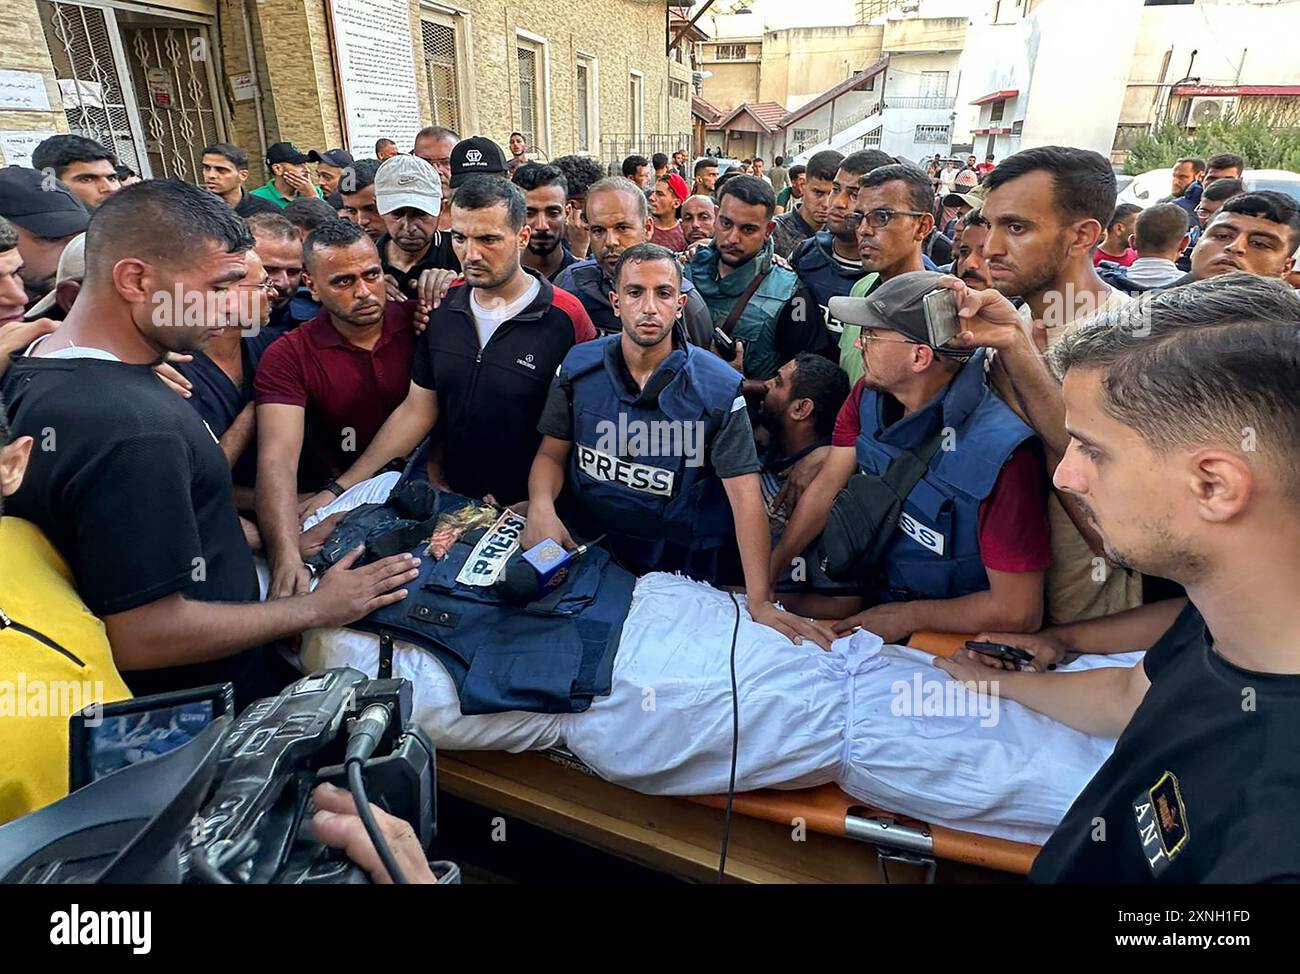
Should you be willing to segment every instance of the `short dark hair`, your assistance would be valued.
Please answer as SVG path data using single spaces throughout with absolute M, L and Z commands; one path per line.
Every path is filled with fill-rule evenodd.
M 124 181 L 131 178 L 138 178 L 138 173 L 128 165 L 118 164 L 115 169 L 115 173 L 119 181 Z
M 1240 155 L 1226 152 L 1214 155 L 1207 162 L 1207 169 L 1226 169 L 1235 168 L 1239 174 L 1243 174 L 1246 167 L 1245 159 Z
M 371 239 L 358 224 L 336 218 L 334 221 L 322 224 L 310 232 L 303 243 L 303 256 L 304 266 L 310 267 L 314 253 L 318 250 L 351 246 L 359 241 Z
M 764 207 L 767 219 L 771 219 L 775 210 L 775 195 L 770 185 L 757 177 L 746 174 L 739 174 L 727 180 L 718 194 L 719 206 L 726 196 L 730 195 L 749 205 L 760 205 Z
M 649 160 L 645 157 L 641 155 L 630 155 L 623 160 L 621 167 L 621 174 L 626 177 L 634 177 L 638 168 L 645 166 L 650 166 Z
M 60 134 L 45 139 L 34 150 L 31 157 L 32 168 L 43 171 L 51 168 L 57 177 L 61 178 L 66 168 L 73 163 L 108 160 L 116 169 L 117 161 L 113 153 L 95 140 L 79 135 L 64 135 Z
M 0 215 L 0 253 L 7 252 L 16 248 L 18 243 L 18 238 L 17 231 L 13 224 Z
M 861 176 L 877 168 L 886 166 L 897 165 L 893 157 L 877 149 L 855 151 L 844 157 L 840 163 L 839 168 L 853 175 Z
M 2 396 L 0 396 L 0 449 L 9 445 L 12 439 L 12 435 L 7 418 L 7 408 Z M 0 498 L 0 510 L 4 499 Z
M 1286 226 L 1289 230 L 1289 252 L 1293 254 L 1300 245 L 1300 207 L 1295 199 L 1287 194 L 1270 190 L 1264 190 L 1237 194 L 1225 202 L 1219 213 L 1233 213 L 1260 218 Z
M 1142 212 L 1142 207 L 1131 203 L 1118 204 L 1105 228 L 1108 230 L 1112 227 L 1123 222 L 1129 217 Z
M 325 222 L 338 219 L 337 210 L 324 200 L 316 197 L 304 197 L 291 200 L 282 211 L 284 219 L 298 229 L 313 230 Z
M 806 175 L 806 165 L 799 164 L 789 167 L 787 177 L 792 181 L 799 175 Z
M 680 289 L 682 281 L 682 268 L 674 253 L 663 246 L 648 242 L 643 242 L 627 248 L 620 256 L 615 266 L 613 276 L 613 282 L 616 288 L 621 280 L 621 273 L 625 265 L 630 262 L 641 263 L 651 261 L 667 261 L 673 266 L 675 273 L 675 279 Z
M 382 163 L 377 159 L 365 158 L 355 161 L 352 166 L 344 167 L 339 183 L 339 191 L 344 195 L 354 195 L 373 185 L 377 171 Z
M 336 212 L 340 209 L 344 208 L 345 204 L 342 195 L 339 191 L 335 190 L 334 192 L 326 194 L 324 198 L 325 202 L 333 208 Z
M 1206 171 L 1206 164 L 1205 160 L 1199 157 L 1183 157 L 1175 161 L 1174 168 L 1184 163 L 1191 163 L 1193 173 Z
M 1059 375 L 1075 368 L 1101 371 L 1102 406 L 1106 413 L 1135 431 L 1157 452 L 1212 442 L 1240 450 L 1243 429 L 1253 429 L 1260 443 L 1295 444 L 1300 437 L 1300 297 L 1281 280 L 1236 272 L 1144 295 L 1120 308 L 1099 314 L 1057 344 L 1049 354 Z M 1300 452 L 1287 448 L 1258 451 L 1254 456 L 1275 467 L 1288 496 L 1300 502 Z
M 570 199 L 585 198 L 591 185 L 604 177 L 604 171 L 599 162 L 588 157 L 576 155 L 566 155 L 553 160 L 552 165 L 563 173 L 567 186 L 567 192 Z
M 670 158 L 664 153 L 658 152 L 653 154 L 651 161 L 652 167 L 657 171 L 667 167 Z
M 1104 228 L 1115 209 L 1117 190 L 1115 175 L 1111 163 L 1099 153 L 1081 148 L 1057 146 L 1042 146 L 1020 151 L 1005 158 L 984 179 L 985 192 L 990 193 L 1008 182 L 1036 171 L 1046 171 L 1052 175 L 1056 208 L 1071 218 L 1095 218 Z
M 934 189 L 929 177 L 921 170 L 911 165 L 891 164 L 874 168 L 859 179 L 859 188 L 877 187 L 892 182 L 902 182 L 907 186 L 910 204 L 914 210 L 926 213 L 931 212 L 934 196 Z
M 828 149 L 813 154 L 809 159 L 806 165 L 806 177 L 810 180 L 816 180 L 833 181 L 845 157 L 837 151 Z
M 781 166 L 784 162 L 784 156 L 776 156 L 774 159 L 774 165 Z
M 545 186 L 555 185 L 560 187 L 567 200 L 568 197 L 568 185 L 564 174 L 557 166 L 541 163 L 531 162 L 519 166 L 515 171 L 512 177 L 512 181 L 526 192 Z
M 812 401 L 814 430 L 819 437 L 829 437 L 833 431 L 837 414 L 850 393 L 850 383 L 847 375 L 837 364 L 820 355 L 809 352 L 800 352 L 795 358 L 796 369 L 790 387 L 790 399 L 808 399 Z
M 297 226 L 287 218 L 287 209 L 278 213 L 263 212 L 254 214 L 246 218 L 246 222 L 255 239 L 260 238 L 286 240 L 299 240 Z M 338 219 L 336 212 L 331 212 L 332 218 Z
M 375 150 L 377 154 L 383 147 L 391 145 L 397 146 L 393 139 L 386 138 L 379 138 L 375 144 Z
M 491 174 L 476 174 L 465 179 L 453 197 L 452 206 L 463 210 L 478 210 L 499 205 L 505 206 L 509 225 L 514 232 L 521 230 L 526 220 L 526 201 L 522 190 L 513 183 Z
M 983 215 L 980 208 L 975 208 L 970 210 L 962 216 L 958 218 L 957 228 L 963 230 L 972 226 L 986 227 L 990 226 L 989 222 Z
M 1202 200 L 1207 200 L 1215 202 L 1223 202 L 1240 193 L 1245 192 L 1245 183 L 1239 178 L 1225 177 L 1216 180 L 1205 188 L 1202 195 Z
M 253 247 L 253 237 L 246 223 L 217 195 L 183 180 L 173 179 L 156 179 L 133 184 L 110 196 L 95 211 L 88 227 L 85 243 L 88 281 L 105 276 L 119 260 L 131 257 L 163 265 L 190 264 L 205 256 L 211 244 L 216 243 L 227 253 L 246 251 Z
M 217 155 L 223 157 L 239 170 L 247 170 L 249 166 L 249 157 L 247 152 L 236 144 L 221 142 L 207 145 L 202 151 L 201 155 Z
M 514 136 L 518 136 L 523 139 L 523 133 L 518 131 L 511 131 L 509 138 L 513 138 Z
M 695 177 L 698 177 L 701 171 L 708 168 L 719 168 L 719 164 L 718 159 L 706 156 L 701 158 L 694 163 L 693 173 Z
M 1142 211 L 1137 220 L 1135 233 L 1136 248 L 1140 254 L 1146 251 L 1165 251 L 1174 246 L 1188 231 L 1188 214 L 1184 208 L 1172 203 L 1154 205 Z
M 435 125 L 423 127 L 416 135 L 415 140 L 416 144 L 421 138 L 441 138 L 450 139 L 457 142 L 461 140 L 458 133 L 452 129 L 445 126 Z

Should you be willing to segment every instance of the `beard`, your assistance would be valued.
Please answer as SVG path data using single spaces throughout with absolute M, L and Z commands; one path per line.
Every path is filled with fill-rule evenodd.
M 541 257 L 549 256 L 561 243 L 562 235 L 538 234 L 533 234 L 527 246 L 528 251 L 533 255 Z
M 1049 255 L 1043 260 L 1035 262 L 1031 268 L 1020 266 L 1014 268 L 1014 277 L 999 280 L 993 277 L 993 287 L 1007 297 L 1019 297 L 1027 299 L 1041 294 L 1050 289 L 1057 279 L 1068 255 L 1069 245 L 1065 232 L 1062 232 L 1049 248 Z

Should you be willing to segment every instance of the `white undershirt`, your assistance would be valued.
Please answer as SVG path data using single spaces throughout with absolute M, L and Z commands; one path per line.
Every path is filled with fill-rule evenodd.
M 121 361 L 118 357 L 105 350 L 93 347 L 84 347 L 72 345 L 39 357 L 55 359 L 91 359 L 115 362 Z M 25 351 L 25 356 L 31 356 L 38 345 L 42 343 L 50 335 L 45 335 L 32 342 Z
M 509 303 L 495 308 L 484 308 L 478 301 L 478 289 L 471 290 L 470 301 L 470 309 L 477 330 L 480 348 L 485 348 L 493 335 L 502 323 L 515 317 L 532 303 L 540 291 L 540 282 L 535 278 L 530 278 L 530 285 L 520 297 Z

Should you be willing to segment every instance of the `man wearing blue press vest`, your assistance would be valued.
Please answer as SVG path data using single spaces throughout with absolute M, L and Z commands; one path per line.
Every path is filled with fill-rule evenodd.
M 614 270 L 611 302 L 622 323 L 622 333 L 571 348 L 554 379 L 538 428 L 544 437 L 530 472 L 528 520 L 522 543 L 525 551 L 548 537 L 570 548 L 575 542 L 555 509 L 558 500 L 574 528 L 586 541 L 603 534 L 613 557 L 632 572 L 678 571 L 715 583 L 729 550 L 738 544 L 751 618 L 798 642 L 807 637 L 825 648 L 833 638 L 829 629 L 774 607 L 767 577 L 770 541 L 758 474 L 760 469 L 738 372 L 712 354 L 695 346 L 674 346 L 673 326 L 684 304 L 680 268 L 672 252 L 653 244 L 638 244 L 625 251 Z
M 856 473 L 882 476 L 894 459 L 909 451 L 925 464 L 925 473 L 911 487 L 881 560 L 860 583 L 868 608 L 835 624 L 843 633 L 860 626 L 892 642 L 918 631 L 967 632 L 1033 632 L 1039 628 L 1043 610 L 1043 576 L 1050 559 L 1044 473 L 1033 433 L 986 383 L 983 354 L 930 345 L 924 307 L 925 296 L 953 279 L 924 270 L 894 276 L 866 298 L 831 298 L 831 310 L 841 321 L 858 326 L 864 372 L 836 419 L 830 454 L 815 479 L 800 497 L 771 561 L 771 578 L 778 578 L 813 539 L 822 533 L 838 495 Z

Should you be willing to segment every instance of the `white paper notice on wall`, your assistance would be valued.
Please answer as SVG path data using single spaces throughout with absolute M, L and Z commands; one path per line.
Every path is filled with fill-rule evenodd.
M 51 108 L 44 77 L 41 73 L 15 70 L 0 70 L 0 109 L 46 111 Z
M 413 145 L 415 135 L 421 126 L 419 102 L 415 78 L 410 6 L 407 0 L 331 0 L 338 66 L 346 117 L 350 151 L 357 158 L 373 157 L 378 138 L 390 138 L 405 150 Z
M 82 80 L 60 79 L 58 84 L 64 109 L 81 107 L 88 108 L 104 108 L 102 83 Z
M 5 165 L 16 165 L 30 167 L 32 153 L 41 142 L 59 133 L 53 130 L 34 130 L 30 131 L 0 131 L 0 151 Z
M 255 98 L 256 86 L 251 73 L 229 75 L 233 96 L 236 101 L 249 101 Z

